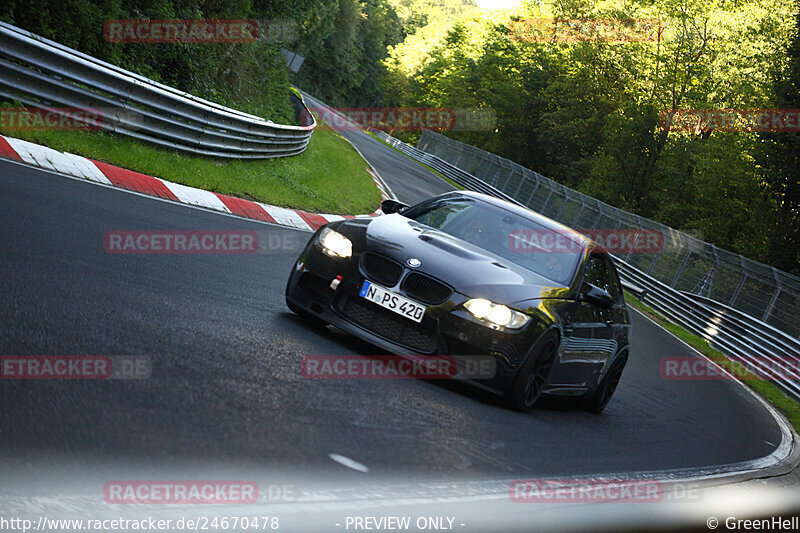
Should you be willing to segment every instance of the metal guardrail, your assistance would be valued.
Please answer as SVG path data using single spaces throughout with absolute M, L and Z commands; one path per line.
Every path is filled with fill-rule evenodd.
M 800 401 L 800 342 L 762 322 L 721 304 L 673 289 L 625 262 L 617 259 L 620 276 L 646 290 L 641 300 L 671 321 L 708 341 L 710 345 L 734 361 L 742 363 L 744 367 L 752 369 L 756 375 L 774 376 L 775 384 Z
M 800 401 L 800 341 L 767 323 L 710 299 L 677 290 L 659 281 L 617 256 L 616 260 L 625 288 L 670 320 L 708 341 L 715 348 L 732 360 L 763 375 L 776 376 L 775 383 L 788 394 Z M 471 174 L 435 156 L 392 137 L 379 130 L 372 130 L 377 137 L 418 161 L 431 167 L 456 183 L 468 189 L 511 201 L 519 205 L 523 203 Z
M 300 96 L 290 93 L 300 125 L 282 125 L 208 101 L 148 79 L 6 23 L 0 22 L 0 97 L 51 110 L 64 116 L 68 112 L 62 108 L 91 108 L 101 110 L 101 117 L 97 124 L 101 129 L 121 134 L 168 148 L 205 156 L 242 159 L 262 159 L 295 155 L 304 151 L 317 123 Z

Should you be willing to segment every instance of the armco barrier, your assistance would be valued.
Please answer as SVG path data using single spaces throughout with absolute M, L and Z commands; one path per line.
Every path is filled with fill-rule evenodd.
M 173 149 L 206 156 L 242 159 L 261 159 L 295 155 L 304 151 L 317 123 L 300 97 L 290 93 L 301 125 L 283 125 L 216 104 L 158 83 L 6 23 L 0 22 L 0 97 L 31 106 L 49 109 L 58 114 L 62 108 L 93 108 L 102 110 L 100 128 Z

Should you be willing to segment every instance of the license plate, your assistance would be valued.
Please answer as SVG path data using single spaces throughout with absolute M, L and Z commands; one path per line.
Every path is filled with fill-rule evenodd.
M 375 303 L 400 315 L 419 323 L 423 318 L 426 307 L 391 291 L 365 280 L 359 294 L 366 299 Z

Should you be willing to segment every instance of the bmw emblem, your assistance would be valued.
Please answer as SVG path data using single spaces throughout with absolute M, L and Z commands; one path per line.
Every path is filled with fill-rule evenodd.
M 419 259 L 415 258 L 408 258 L 407 263 L 410 267 L 415 268 L 420 266 L 421 265 L 421 261 Z

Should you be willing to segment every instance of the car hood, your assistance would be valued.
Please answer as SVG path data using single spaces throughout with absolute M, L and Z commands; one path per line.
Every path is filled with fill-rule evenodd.
M 408 268 L 408 259 L 417 258 L 421 264 L 415 270 L 428 274 L 449 284 L 458 292 L 470 297 L 479 297 L 507 305 L 532 299 L 562 297 L 568 288 L 510 261 L 443 232 L 433 229 L 397 214 L 392 214 L 372 219 L 366 227 L 366 250 L 381 253 L 396 260 Z

